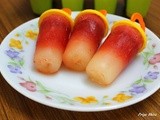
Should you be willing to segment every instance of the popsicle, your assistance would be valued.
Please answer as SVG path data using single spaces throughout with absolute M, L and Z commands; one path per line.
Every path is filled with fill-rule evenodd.
M 145 26 L 142 16 L 138 13 L 136 13 L 132 15 L 131 20 L 120 20 L 114 23 L 111 29 L 111 32 L 102 45 L 95 54 L 89 63 L 86 68 L 86 72 L 88 76 L 89 80 L 90 80 L 102 86 L 105 86 L 112 83 L 123 70 L 128 66 L 138 53 L 142 51 L 145 48 L 146 44 Z M 139 24 L 134 21 L 138 20 L 140 24 Z
M 107 20 L 105 15 L 108 13 L 104 10 L 99 11 L 87 9 L 88 10 L 81 11 L 77 16 L 75 19 L 75 24 L 65 51 L 63 55 L 63 62 L 66 67 L 77 71 L 85 71 L 85 69 L 88 63 L 98 48 L 100 43 L 101 42 L 103 37 L 108 33 L 108 20 Z
M 69 36 L 73 26 L 73 21 L 70 15 L 71 13 L 70 9 L 64 8 L 66 9 L 51 9 L 44 12 L 40 17 L 39 22 L 38 20 L 39 28 L 39 32 L 37 40 L 36 47 L 34 55 L 34 65 L 37 70 L 41 72 L 46 74 L 50 74 L 58 71 L 61 65 L 62 61 L 62 56 L 69 38 Z

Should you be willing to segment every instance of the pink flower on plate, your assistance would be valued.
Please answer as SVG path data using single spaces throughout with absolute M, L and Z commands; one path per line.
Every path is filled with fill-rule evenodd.
M 25 81 L 27 82 L 19 83 L 19 84 L 24 87 L 28 90 L 32 92 L 34 92 L 38 89 L 36 89 L 36 84 L 34 82 L 30 81 Z
M 152 64 L 160 63 L 160 53 L 155 54 L 152 58 L 149 59 L 149 63 Z

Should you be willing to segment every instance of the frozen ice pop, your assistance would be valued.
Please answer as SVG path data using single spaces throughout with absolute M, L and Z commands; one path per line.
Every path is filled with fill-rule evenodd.
M 138 13 L 136 13 L 132 15 L 131 20 L 120 20 L 114 23 L 112 27 L 111 32 L 97 52 L 95 54 L 87 66 L 86 70 L 88 77 L 89 75 L 89 80 L 93 81 L 94 82 L 103 86 L 105 86 L 113 82 L 116 78 L 129 64 L 135 57 L 135 56 L 145 48 L 146 44 L 146 36 L 144 31 L 145 29 L 145 25 L 142 16 Z M 140 25 L 134 21 L 138 20 L 140 24 Z
M 73 21 L 70 15 L 71 13 L 70 9 L 64 8 L 66 9 L 59 10 L 61 9 L 51 9 L 46 11 L 40 16 L 39 23 L 39 32 L 37 40 L 36 47 L 34 55 L 34 65 L 37 70 L 41 72 L 46 74 L 50 74 L 56 72 L 57 72 L 61 65 L 62 61 L 62 56 L 69 38 L 70 33 L 73 26 Z
M 108 22 L 105 15 L 106 15 L 107 12 L 104 10 L 99 11 L 93 10 L 88 9 L 88 10 L 81 11 L 75 19 L 75 23 L 70 39 L 68 43 L 65 51 L 63 57 L 63 62 L 65 66 L 73 70 L 80 71 L 85 71 L 86 67 L 88 63 L 95 53 L 99 46 L 99 45 L 103 38 L 108 32 Z

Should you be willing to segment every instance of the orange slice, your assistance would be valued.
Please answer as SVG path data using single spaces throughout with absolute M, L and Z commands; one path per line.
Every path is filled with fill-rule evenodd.
M 70 22 L 72 28 L 73 28 L 73 24 L 74 24 L 73 20 L 71 16 L 71 10 L 67 8 L 63 8 L 65 9 L 52 9 L 48 10 L 43 13 L 42 14 L 39 19 L 38 24 L 40 26 L 44 18 L 45 18 L 51 15 L 56 14 L 60 14 L 66 17 Z
M 104 22 L 104 23 L 106 27 L 105 34 L 105 36 L 108 32 L 109 23 L 106 17 L 107 12 L 104 10 L 99 11 L 90 9 L 86 9 L 88 10 L 84 10 L 79 13 L 75 20 L 75 22 L 76 22 L 78 18 L 82 15 L 87 14 L 89 13 L 98 15 Z

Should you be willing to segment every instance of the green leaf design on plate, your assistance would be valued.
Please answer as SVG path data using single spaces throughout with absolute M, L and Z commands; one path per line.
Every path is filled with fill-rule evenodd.
M 150 83 L 154 81 L 152 80 L 147 79 L 143 81 L 146 83 Z
M 62 96 L 54 96 L 55 99 L 59 101 L 61 102 L 59 103 L 66 103 L 72 105 L 73 105 L 75 101 L 72 99 L 68 97 Z
M 40 89 L 40 91 L 51 92 L 52 92 L 52 90 L 44 86 L 41 82 L 37 81 L 36 82 L 37 85 Z
M 24 63 L 25 63 L 23 58 L 19 61 L 19 65 L 23 67 Z
M 46 95 L 48 95 L 48 93 L 53 92 L 45 89 L 41 89 L 39 90 L 38 91 Z
M 104 99 L 109 97 L 106 95 L 102 97 L 104 98 Z
M 108 102 L 105 102 L 101 105 L 107 105 L 107 106 L 112 104 Z
M 19 64 L 13 61 L 9 62 L 8 63 L 14 66 L 19 66 Z
M 133 83 L 134 84 L 139 84 L 144 80 L 140 79 L 138 80 Z
M 155 54 L 154 47 L 148 46 L 150 47 L 147 47 L 145 51 L 141 53 L 143 57 L 143 64 L 148 68 L 150 64 L 149 63 L 149 58 L 153 56 Z

